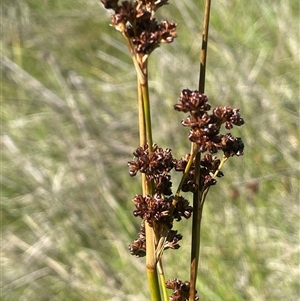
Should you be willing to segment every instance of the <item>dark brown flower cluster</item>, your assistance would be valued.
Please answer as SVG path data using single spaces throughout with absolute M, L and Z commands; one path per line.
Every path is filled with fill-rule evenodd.
M 138 235 L 138 238 L 134 240 L 134 242 L 129 245 L 129 250 L 132 256 L 133 255 L 134 255 L 138 257 L 144 257 L 146 254 L 146 244 L 145 225 L 145 221 L 143 220 L 142 222 L 140 231 Z M 179 242 L 182 238 L 182 235 L 180 234 L 175 230 L 170 230 L 167 236 L 167 238 L 165 244 L 164 249 L 176 249 L 180 248 Z
M 176 249 L 180 248 L 180 245 L 177 243 L 182 239 L 182 235 L 176 230 L 170 230 L 167 237 L 167 238 L 164 249 L 165 248 L 166 249 L 172 248 L 170 249 Z
M 177 165 L 177 160 L 173 158 L 170 148 L 165 150 L 154 144 L 151 152 L 147 144 L 142 147 L 138 147 L 133 153 L 135 160 L 128 161 L 129 173 L 133 177 L 139 172 L 144 173 L 148 182 L 153 181 L 155 193 L 152 195 L 149 194 L 145 196 L 141 195 L 136 195 L 132 200 L 136 208 L 133 213 L 135 217 L 140 216 L 143 224 L 147 221 L 149 225 L 155 229 L 155 231 L 160 232 L 160 229 L 169 229 L 168 237 L 164 248 L 179 249 L 178 241 L 183 237 L 175 231 L 170 229 L 173 227 L 173 220 L 179 221 L 183 218 L 190 218 L 193 210 L 188 201 L 183 197 L 179 195 L 175 207 L 173 204 L 174 197 L 172 193 L 171 186 L 172 186 L 170 172 Z M 145 249 L 145 235 L 142 227 L 138 237 L 129 247 L 131 254 L 139 256 L 143 256 Z
M 171 298 L 170 296 L 170 301 L 188 301 L 189 299 L 190 283 L 191 282 L 187 281 L 184 282 L 176 278 L 175 279 L 169 280 L 166 283 L 166 288 L 174 290 L 173 291 Z M 199 300 L 199 299 L 196 295 L 195 300 L 195 301 Z
M 200 183 L 195 183 L 195 163 L 193 162 L 188 174 L 185 179 L 181 189 L 184 192 L 195 192 L 199 184 L 199 188 L 204 190 L 210 186 L 215 185 L 216 181 L 213 176 L 217 170 L 220 164 L 220 160 L 215 156 L 209 154 L 205 154 L 200 161 Z M 184 158 L 182 158 L 176 162 L 175 169 L 176 171 L 183 172 L 185 169 L 188 162 L 190 158 L 190 155 L 188 155 Z M 218 171 L 217 177 L 221 177 L 224 175 L 222 171 Z
M 154 143 L 153 147 L 153 151 L 150 152 L 147 144 L 142 147 L 137 148 L 133 154 L 135 156 L 136 160 L 128 162 L 129 172 L 130 176 L 135 176 L 138 171 L 145 174 L 148 181 L 153 180 L 155 185 L 155 192 L 159 194 L 170 195 L 172 194 L 171 188 L 172 184 L 170 180 L 171 180 L 169 173 L 174 166 L 174 161 L 171 150 L 169 149 L 164 150 Z
M 172 206 L 173 196 L 167 197 L 161 194 L 157 194 L 153 195 L 147 195 L 144 197 L 141 195 L 136 195 L 132 200 L 136 207 L 133 213 L 135 217 L 140 216 L 144 220 L 146 220 L 152 228 L 160 224 L 166 225 L 171 230 L 173 223 L 173 218 L 177 221 L 181 221 L 182 217 L 186 218 L 190 218 L 193 210 L 188 201 L 184 197 L 179 197 L 176 205 L 173 211 L 173 217 L 170 216 Z
M 132 42 L 135 47 L 135 51 L 143 56 L 149 54 L 163 42 L 171 44 L 176 36 L 176 24 L 165 20 L 159 23 L 154 17 L 155 11 L 160 7 L 168 3 L 168 0 L 147 0 L 123 1 L 119 4 L 119 0 L 101 0 L 101 1 L 106 9 L 113 9 L 115 13 L 112 16 L 112 25 L 117 29 L 128 36 L 132 41 Z
M 216 153 L 221 149 L 227 157 L 236 155 L 238 156 L 243 154 L 244 145 L 241 139 L 233 137 L 230 133 L 224 134 L 220 133 L 221 126 L 224 124 L 226 129 L 231 129 L 234 125 L 239 126 L 243 125 L 244 121 L 240 116 L 239 109 L 234 109 L 229 106 L 221 107 L 216 107 L 210 115 L 209 111 L 211 107 L 205 94 L 202 94 L 197 91 L 192 91 L 188 89 L 184 89 L 181 93 L 179 103 L 174 105 L 175 110 L 181 111 L 187 113 L 189 111 L 190 115 L 182 121 L 182 125 L 190 127 L 189 140 L 197 144 L 200 152 L 204 152 L 208 151 L 211 153 Z
M 138 257 L 144 257 L 146 254 L 146 242 L 145 225 L 145 221 L 142 221 L 140 230 L 138 236 L 138 238 L 134 240 L 134 242 L 129 245 L 129 250 L 132 256 L 133 255 L 134 255 Z

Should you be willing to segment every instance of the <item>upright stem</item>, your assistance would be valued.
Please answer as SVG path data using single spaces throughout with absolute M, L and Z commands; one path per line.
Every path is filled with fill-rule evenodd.
M 143 76 L 143 81 L 138 80 L 139 113 L 139 120 L 140 142 L 142 146 L 148 143 L 148 149 L 150 153 L 153 149 L 152 128 L 151 123 L 150 106 L 148 85 L 147 68 L 145 68 Z M 157 260 L 155 251 L 156 247 L 156 239 L 155 234 L 153 228 L 149 226 L 148 222 L 145 222 L 146 246 L 146 263 L 147 275 L 151 299 L 153 301 L 161 301 L 161 297 L 158 278 L 157 269 Z M 142 178 L 143 195 L 152 194 L 154 193 L 153 183 L 147 181 L 146 177 L 143 173 Z M 139 72 L 138 75 L 139 78 Z
M 137 74 L 138 97 L 139 117 L 139 131 L 140 145 L 143 146 L 148 142 L 149 152 L 153 150 L 152 128 L 151 123 L 150 105 L 148 83 L 147 62 L 144 62 L 143 68 L 139 63 L 136 54 L 132 46 L 130 39 L 123 33 L 125 40 L 133 61 Z M 159 284 L 157 270 L 157 259 L 155 253 L 156 243 L 156 239 L 154 231 L 146 221 L 145 223 L 146 245 L 146 265 L 149 288 L 152 301 L 161 301 L 161 297 Z M 142 183 L 143 195 L 153 194 L 154 190 L 153 184 L 147 181 L 145 174 L 142 174 Z
M 138 85 L 138 103 L 139 121 L 139 130 L 140 146 L 142 146 L 147 142 L 146 127 L 145 121 L 144 106 L 143 102 L 142 89 L 138 79 L 137 83 Z
M 144 113 L 146 129 L 147 138 L 149 153 L 153 151 L 153 147 L 152 130 L 151 122 L 150 105 L 149 94 L 148 83 L 148 79 L 146 76 L 146 80 L 145 84 L 141 84 L 142 93 L 144 109 Z
M 207 52 L 208 36 L 209 24 L 210 12 L 211 0 L 206 0 L 205 12 L 204 19 L 203 29 L 202 40 L 202 47 L 200 55 L 200 68 L 199 83 L 199 87 L 198 89 L 200 93 L 204 93 L 205 89 L 205 83 L 206 63 Z
M 152 226 L 151 228 L 147 222 L 145 223 L 146 245 L 146 265 L 148 281 L 151 299 L 153 301 L 161 301 L 161 298 L 159 284 L 158 278 L 156 261 L 155 254 L 155 236 Z
M 200 234 L 202 215 L 203 207 L 204 203 L 201 201 L 203 195 L 202 190 L 200 186 L 200 167 L 201 153 L 197 152 L 195 159 L 195 182 L 197 185 L 197 190 L 193 196 L 193 206 L 194 210 L 193 215 L 192 236 L 191 253 L 190 278 L 190 290 L 189 301 L 194 301 L 196 294 L 196 287 L 198 264 L 199 260 L 200 246 Z M 198 89 L 200 93 L 204 93 L 205 87 L 206 60 L 207 54 L 207 46 L 208 38 L 209 20 L 210 12 L 211 0 L 206 0 L 204 20 L 203 28 L 202 41 L 202 47 L 200 57 L 200 68 L 199 85 Z M 196 146 L 194 144 L 194 149 Z
M 195 183 L 197 183 L 197 189 L 193 196 L 193 212 L 192 231 L 191 254 L 190 277 L 190 293 L 189 300 L 194 301 L 196 294 L 196 285 L 197 275 L 199 256 L 200 232 L 199 234 L 200 227 L 199 218 L 199 212 L 201 196 L 201 192 L 199 188 L 200 176 L 200 168 L 196 168 L 196 167 L 200 166 L 200 161 L 201 157 L 199 151 L 195 157 Z

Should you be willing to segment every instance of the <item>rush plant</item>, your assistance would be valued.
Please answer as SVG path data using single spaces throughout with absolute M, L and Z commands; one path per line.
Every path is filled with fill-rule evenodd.
M 156 11 L 167 4 L 169 0 L 137 0 L 133 1 L 101 0 L 105 8 L 113 11 L 110 24 L 121 33 L 129 50 L 137 75 L 137 84 L 139 116 L 139 144 L 133 152 L 134 159 L 128 162 L 129 173 L 132 177 L 142 173 L 142 194 L 136 194 L 132 200 L 135 206 L 134 216 L 141 218 L 141 227 L 136 239 L 128 246 L 131 254 L 140 257 L 146 256 L 146 268 L 151 298 L 154 301 L 173 301 L 198 300 L 196 286 L 200 244 L 200 229 L 203 209 L 210 187 L 217 183 L 216 179 L 224 175 L 221 169 L 228 158 L 243 155 L 244 145 L 242 140 L 233 136 L 229 131 L 235 126 L 242 126 L 244 122 L 240 115 L 239 109 L 223 104 L 212 109 L 207 96 L 204 92 L 207 48 L 210 8 L 210 1 L 206 0 L 204 23 L 200 59 L 200 67 L 199 86 L 197 90 L 185 88 L 181 91 L 178 102 L 174 106 L 174 110 L 187 114 L 180 124 L 189 129 L 188 138 L 192 144 L 189 152 L 178 159 L 174 158 L 171 151 L 172 145 L 164 149 L 153 142 L 151 119 L 151 109 L 148 80 L 148 60 L 153 51 L 163 43 L 172 43 L 176 36 L 177 23 L 164 20 L 160 22 L 155 18 Z M 163 259 L 164 251 L 168 249 L 178 250 L 182 235 L 173 229 L 174 223 L 192 216 L 191 241 L 190 280 L 173 279 L 166 280 L 163 267 Z M 181 180 L 176 190 L 172 190 L 171 171 L 182 173 Z M 193 200 L 192 206 L 182 193 L 191 193 Z M 173 290 L 170 297 L 167 289 Z

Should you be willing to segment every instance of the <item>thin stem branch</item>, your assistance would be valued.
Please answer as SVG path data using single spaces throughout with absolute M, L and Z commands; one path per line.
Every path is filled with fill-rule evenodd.
M 227 158 L 224 154 L 222 160 L 220 163 L 217 170 L 215 172 L 213 176 L 214 180 L 217 176 L 217 175 L 222 168 L 226 161 L 227 161 L 228 157 Z M 204 204 L 205 200 L 210 188 L 210 185 L 203 193 L 202 191 L 203 195 L 201 204 Z
M 172 204 L 173 207 L 175 207 L 177 203 L 179 195 L 180 195 L 182 185 L 183 185 L 185 179 L 188 174 L 193 163 L 195 157 L 198 151 L 197 145 L 193 144 L 191 146 L 191 155 L 186 166 L 180 182 L 176 191 Z M 171 216 L 173 212 L 172 210 L 175 208 L 171 208 Z
M 137 59 L 136 54 L 132 46 L 131 40 L 128 38 L 124 32 L 122 32 L 122 34 L 126 42 L 126 44 L 128 48 L 132 59 L 137 73 L 138 79 L 140 84 L 143 85 L 146 83 L 146 78 L 144 73 L 139 64 Z
M 160 258 L 157 265 L 158 267 L 158 271 L 160 279 L 160 283 L 162 284 L 161 286 L 163 298 L 164 301 L 168 301 L 169 300 L 168 295 L 167 289 L 165 285 L 165 278 L 162 262 L 162 258 Z

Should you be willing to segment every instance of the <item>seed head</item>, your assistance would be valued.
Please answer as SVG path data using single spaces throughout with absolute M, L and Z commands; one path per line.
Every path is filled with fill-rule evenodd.
M 170 296 L 170 301 L 187 301 L 189 300 L 190 282 L 188 281 L 183 281 L 176 278 L 175 279 L 169 280 L 166 283 L 166 288 L 174 290 L 173 291 L 171 298 Z M 195 301 L 199 300 L 199 299 L 196 295 L 195 300 Z

